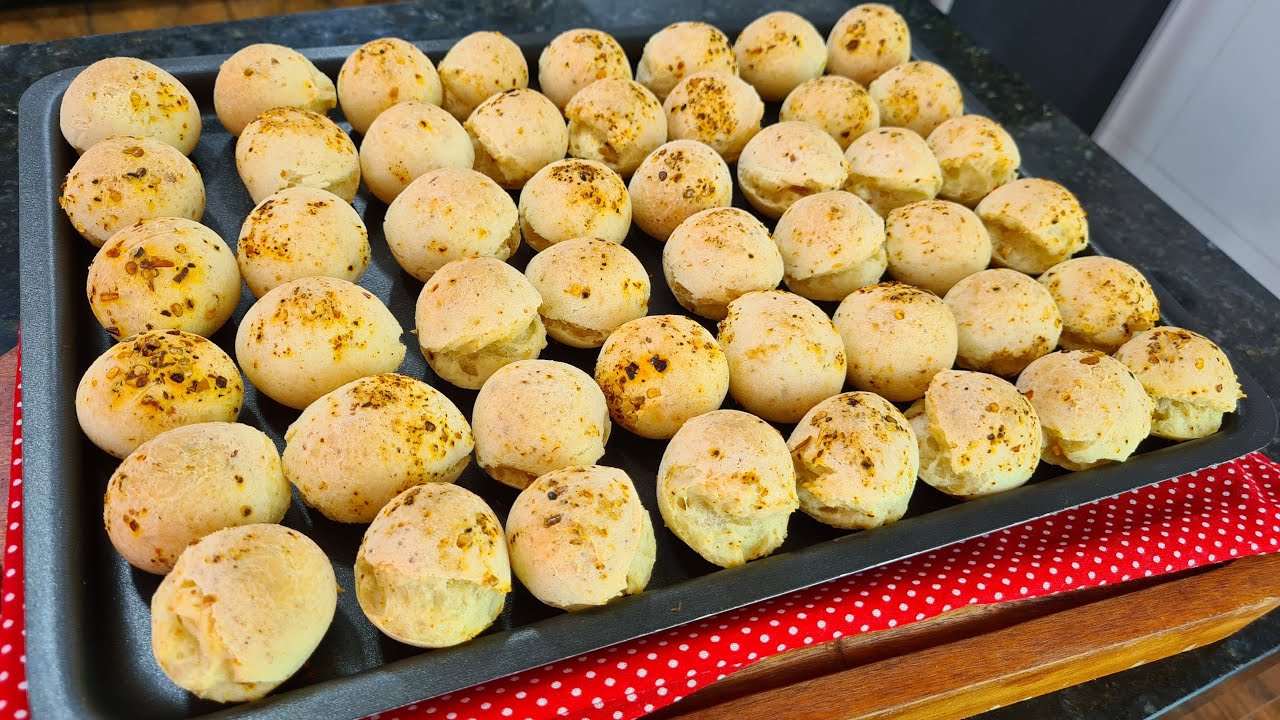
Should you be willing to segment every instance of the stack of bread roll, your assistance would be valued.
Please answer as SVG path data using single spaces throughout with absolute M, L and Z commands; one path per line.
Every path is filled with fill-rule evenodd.
M 644 590 L 657 562 L 653 514 L 706 562 L 730 568 L 776 551 L 797 509 L 837 529 L 868 530 L 903 518 L 919 480 L 953 498 L 972 499 L 1024 485 L 1043 462 L 1074 471 L 1127 459 L 1149 435 L 1180 441 L 1215 433 L 1241 394 L 1227 357 L 1204 335 L 1160 325 L 1159 301 L 1140 271 L 1120 260 L 1079 254 L 1090 242 L 1085 211 L 1070 190 L 1049 179 L 1022 177 L 1016 140 L 994 119 L 967 113 L 959 83 L 938 64 L 911 61 L 910 29 L 892 8 L 869 3 L 849 10 L 826 36 L 794 12 L 767 13 L 732 38 L 706 22 L 677 22 L 652 35 L 637 58 L 601 29 L 568 29 L 541 51 L 534 88 L 522 48 L 497 32 L 472 33 L 435 61 L 405 40 L 381 37 L 355 50 L 334 80 L 290 47 L 251 45 L 224 61 L 213 89 L 214 111 L 235 142 L 235 167 L 254 206 L 233 238 L 202 225 L 205 174 L 187 158 L 201 137 L 200 108 L 180 80 L 142 59 L 108 58 L 82 71 L 62 100 L 61 130 L 79 155 L 59 198 L 73 227 L 99 249 L 87 275 L 88 304 L 116 345 L 90 365 L 76 391 L 76 411 L 89 441 L 122 461 L 107 487 L 103 517 L 109 539 L 130 564 L 167 576 L 152 600 L 154 657 L 172 680 L 200 696 L 226 702 L 259 698 L 300 668 L 332 620 L 337 589 L 329 560 L 300 531 L 283 527 L 291 490 L 328 522 L 369 524 L 354 563 L 356 596 L 369 622 L 396 641 L 437 648 L 470 640 L 497 619 L 515 578 L 543 603 L 570 611 L 600 606 Z M 397 318 L 361 279 L 383 237 L 417 302 L 413 318 Z M 656 479 L 606 466 L 609 442 L 624 433 L 665 444 Z M 299 411 L 279 450 L 263 432 L 236 422 L 247 394 Z M 474 456 L 482 473 L 521 492 L 504 520 L 479 495 L 455 484 Z M 401 375 L 408 323 L 432 372 L 422 379 Z M 551 342 L 597 354 L 584 368 L 539 357 Z M 246 298 L 230 354 L 210 340 Z M 689 314 L 650 314 L 651 296 L 668 291 Z M 439 390 L 446 383 L 476 393 L 470 417 Z M 365 209 L 379 201 L 388 207 L 371 244 Z M 780 103 L 780 123 L 765 125 L 766 103 Z M 748 204 L 734 208 L 734 178 Z

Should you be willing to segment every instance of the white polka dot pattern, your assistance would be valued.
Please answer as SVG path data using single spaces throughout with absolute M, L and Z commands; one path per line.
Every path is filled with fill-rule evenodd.
M 378 720 L 453 720 L 569 718 L 629 720 L 645 715 L 758 660 L 797 647 L 916 622 L 965 605 L 986 604 L 1120 582 L 1280 550 L 1280 465 L 1256 452 L 1239 459 L 879 568 L 650 636 L 374 716 Z M 14 438 L 0 608 L 0 720 L 28 718 L 24 643 L 21 535 L 22 470 L 21 451 L 21 367 L 15 395 Z

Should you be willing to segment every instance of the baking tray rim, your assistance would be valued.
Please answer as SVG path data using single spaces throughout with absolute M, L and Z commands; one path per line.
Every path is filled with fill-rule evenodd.
M 1235 367 L 1246 396 L 1226 428 L 1217 435 L 1148 452 L 1132 461 L 1075 473 L 907 519 L 881 529 L 851 534 L 627 598 L 595 610 L 565 614 L 478 638 L 460 646 L 433 651 L 200 716 L 210 718 L 360 717 L 531 669 L 846 576 L 1220 463 L 1267 445 L 1276 433 L 1276 412 L 1261 385 L 1239 366 Z M 31 84 L 19 102 L 19 214 L 24 423 L 24 525 L 43 529 L 24 537 L 28 687 L 31 708 L 37 716 L 103 717 L 83 691 L 86 662 L 73 654 L 77 646 L 72 629 L 86 583 L 71 581 L 81 549 L 59 541 L 72 514 L 69 494 L 58 492 L 57 477 L 79 477 L 80 455 L 59 452 L 60 441 L 81 442 L 72 395 L 58 390 L 78 382 L 73 342 L 57 329 L 75 326 L 72 303 L 57 301 L 70 249 L 58 247 L 53 227 L 61 210 L 49 189 L 58 186 L 51 149 L 62 139 L 55 120 L 61 93 L 82 67 L 59 70 Z M 221 54 L 153 60 L 174 75 L 209 72 L 229 55 Z M 1166 318 L 1184 325 L 1194 317 L 1153 281 Z M 318 63 L 342 61 L 358 44 L 299 50 Z M 510 35 L 524 50 L 545 45 L 557 31 Z M 617 28 L 616 38 L 647 37 L 662 26 Z M 427 53 L 447 50 L 454 38 L 414 42 Z M 916 47 L 912 52 L 927 59 L 929 50 Z M 987 110 L 979 100 L 972 109 Z M 966 104 L 974 99 L 966 87 Z

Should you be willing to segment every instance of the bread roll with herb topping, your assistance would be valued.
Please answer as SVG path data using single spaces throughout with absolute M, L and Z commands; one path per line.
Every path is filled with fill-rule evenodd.
M 959 85 L 947 70 L 939 65 L 925 61 L 903 63 L 890 69 L 868 85 L 868 91 L 879 107 L 881 123 L 886 126 L 907 128 L 926 138 L 944 121 L 963 115 L 963 96 Z
M 465 121 L 464 127 L 471 137 L 475 156 L 475 169 L 494 179 L 502 188 L 519 189 L 542 168 L 565 157 L 568 145 L 568 131 L 559 110 L 544 96 L 532 90 L 521 88 L 503 92 L 481 103 Z
M 227 527 L 257 523 L 281 522 L 291 502 L 290 488 L 282 473 L 280 456 L 271 439 L 259 430 L 237 423 L 211 422 L 173 428 L 142 444 L 120 464 L 109 480 L 104 500 L 104 523 L 113 546 L 129 563 L 145 571 L 160 574 L 168 573 L 186 548 L 208 534 Z
M 804 122 L 791 121 L 774 124 L 763 130 L 747 143 L 738 162 L 737 169 L 739 185 L 747 199 L 757 211 L 773 219 L 779 218 L 787 208 L 800 199 L 818 193 L 837 190 L 843 186 L 848 172 L 848 165 L 838 144 L 819 127 Z
M 667 117 L 668 137 L 673 140 L 682 139 L 695 140 L 710 146 L 728 162 L 736 161 L 749 140 L 761 131 L 764 105 L 754 88 L 733 74 L 719 71 L 708 71 L 689 75 L 671 90 L 663 105 Z
M 752 85 L 766 102 L 780 101 L 799 85 L 822 75 L 827 65 L 827 51 L 823 38 L 809 21 L 799 15 L 789 12 L 771 12 L 750 23 L 735 40 L 733 48 L 742 78 Z
M 263 113 L 246 126 L 235 144 L 236 167 L 255 204 L 280 190 L 299 185 L 327 190 L 350 203 L 354 198 L 360 182 L 360 168 L 357 150 L 351 138 L 326 116 L 295 108 L 274 108 Z
M 539 58 L 539 85 L 542 91 L 562 112 L 575 94 L 597 81 L 609 78 L 630 81 L 632 77 L 630 62 L 616 39 L 606 32 L 592 29 L 572 29 L 557 35 L 543 50 Z
M 1151 432 L 1153 404 L 1141 384 L 1127 367 L 1111 357 L 1095 351 L 1052 352 L 1032 362 L 1017 378 L 1017 389 L 1033 404 L 1042 426 L 1042 459 L 1046 462 L 1074 471 L 1126 460 Z
M 649 580 L 655 560 L 656 544 L 652 523 L 630 478 L 621 469 L 592 465 L 577 465 L 548 472 L 529 485 L 517 498 L 508 517 L 507 538 L 512 568 L 519 579 L 541 602 L 561 609 L 575 610 L 604 605 L 617 598 L 642 592 Z
M 257 205 L 241 226 L 236 252 L 239 268 L 251 292 L 258 298 L 282 284 L 305 277 L 323 276 L 357 282 L 369 265 L 371 251 L 366 228 L 360 216 L 352 206 L 341 198 L 325 190 L 299 186 L 275 192 Z
M 239 50 L 221 64 L 214 86 L 214 106 L 220 121 L 233 136 L 239 136 L 252 121 L 266 111 L 281 107 L 299 108 L 323 115 L 336 106 L 337 97 L 334 83 L 303 55 L 287 47 L 271 44 L 253 44 Z
M 117 339 L 150 330 L 179 329 L 207 337 L 217 331 L 229 319 L 240 299 L 240 275 L 230 248 L 216 233 L 199 223 L 181 218 L 157 218 L 141 221 L 113 235 L 98 252 L 89 268 L 87 284 L 89 303 L 95 316 L 113 338 Z
M 355 561 L 356 594 L 362 611 L 377 628 L 395 640 L 418 647 L 434 648 L 452 646 L 470 639 L 489 627 L 501 612 L 511 588 L 509 559 L 501 523 L 483 499 L 458 485 L 430 483 L 405 490 L 383 508 L 366 531 Z
M 1039 420 L 1030 402 L 1009 382 L 989 374 L 966 371 L 944 370 L 933 377 L 924 398 L 913 403 L 906 414 L 918 441 L 921 466 L 919 472 L 920 479 L 948 495 L 969 499 L 1001 492 L 1023 485 L 1031 478 L 1039 463 L 1042 437 Z
M 244 386 L 235 364 L 218 346 L 203 337 L 178 330 L 146 332 L 126 338 L 97 358 L 86 371 L 77 388 L 75 400 L 77 416 L 82 429 L 95 445 L 117 458 L 124 458 L 144 442 L 176 427 L 207 422 L 235 422 L 243 404 Z
M 387 37 L 371 41 L 359 47 L 344 62 L 337 78 L 337 97 L 343 113 L 355 132 L 364 135 L 372 123 L 380 114 L 398 103 L 416 101 L 439 106 L 442 101 L 442 86 L 434 65 L 422 51 L 410 43 L 398 38 Z
M 236 336 L 236 356 L 247 378 L 264 394 L 279 403 L 298 409 L 306 407 L 323 395 L 361 377 L 397 370 L 404 357 L 405 347 L 400 338 L 402 330 L 397 320 L 380 300 L 365 289 L 339 278 L 307 277 L 285 283 L 268 292 L 252 306 L 241 321 Z
M 799 121 L 811 123 L 828 133 L 844 152 L 852 142 L 865 133 L 878 128 L 880 124 L 878 107 L 863 87 L 851 79 L 837 75 L 828 75 L 811 80 L 800 85 L 787 95 L 780 110 L 780 121 Z
M 593 237 L 621 244 L 625 241 L 631 225 L 632 207 L 626 184 L 619 175 L 604 165 L 594 161 L 571 158 L 551 163 L 537 172 L 521 190 L 519 201 L 521 229 L 525 241 L 536 251 L 541 251 L 561 241 L 582 237 Z
M 1208 436 L 1218 431 L 1225 413 L 1235 411 L 1239 399 L 1243 397 L 1237 376 L 1224 352 L 1209 339 L 1191 331 L 1173 327 L 1158 327 L 1138 334 L 1117 351 L 1115 358 L 1133 372 L 1154 403 L 1152 435 L 1175 440 L 1185 440 Z
M 493 95 L 517 88 L 527 88 L 529 75 L 527 63 L 519 46 L 499 32 L 475 32 L 461 39 L 451 48 L 439 64 L 438 71 L 443 91 L 443 108 L 460 121 L 465 121 L 478 106 Z
M 647 88 L 631 80 L 606 78 L 592 83 L 574 95 L 565 108 L 569 136 L 568 155 L 602 163 L 625 178 L 632 175 L 644 159 L 667 141 L 667 119 L 660 102 Z
M 1057 347 L 1063 323 L 1053 298 L 1044 287 L 1031 278 L 1013 270 L 992 269 L 979 272 L 962 279 L 947 292 L 944 301 L 954 316 L 958 332 L 958 352 L 956 362 L 960 367 L 1010 377 L 1016 376 L 1034 360 L 1051 352 Z
M 665 241 L 684 220 L 701 211 L 713 208 L 730 206 L 733 193 L 733 181 L 728 166 L 722 157 L 707 145 L 693 140 L 676 140 L 665 144 L 645 158 L 630 180 L 629 191 L 633 205 L 633 220 L 644 232 L 658 240 Z
M 784 270 L 782 257 L 767 228 L 746 211 L 736 208 L 716 208 L 702 211 L 688 218 L 674 231 L 663 249 L 663 269 L 666 282 L 680 304 L 690 311 L 713 320 L 724 319 L 729 303 L 746 292 L 775 289 L 782 279 Z
M 115 136 L 102 141 L 89 148 L 73 165 L 64 182 L 58 202 L 77 231 L 96 247 L 100 247 L 115 233 L 142 220 L 172 216 L 199 222 L 205 209 L 205 191 L 202 177 L 194 164 L 179 151 L 158 140 L 133 136 Z
M 329 560 L 315 543 L 297 531 L 274 524 L 255 524 L 228 528 L 209 534 L 185 550 L 170 574 L 161 582 L 151 600 L 151 649 L 162 670 L 176 684 L 202 698 L 224 703 L 257 700 L 291 677 L 305 663 L 327 632 L 336 610 L 338 586 Z
M 909 61 L 911 48 L 910 31 L 904 19 L 892 7 L 877 3 L 865 3 L 853 7 L 837 21 L 827 39 L 828 57 L 828 71 L 832 74 L 851 78 L 865 87 L 889 69 Z
M 670 24 L 648 39 L 637 67 L 636 80 L 649 89 L 661 100 L 665 100 L 674 87 L 684 78 L 699 72 L 714 71 L 737 75 L 738 71 L 737 61 L 727 36 L 720 30 L 706 23 L 687 21 Z
M 724 353 L 709 332 L 694 320 L 682 315 L 657 315 L 644 317 L 624 324 L 611 334 L 602 347 L 596 363 L 594 377 L 604 393 L 613 421 L 642 437 L 662 440 L 672 437 L 687 420 L 720 407 L 729 387 L 729 367 Z
M 996 188 L 1016 179 L 1021 160 L 1020 153 L 1013 139 L 1000 124 L 980 115 L 964 115 L 946 120 L 928 135 L 927 140 L 943 172 L 943 185 L 939 193 L 940 197 L 971 207 Z
M 578 238 L 558 243 L 539 253 L 530 260 L 525 271 L 526 278 L 542 298 L 539 312 L 548 334 L 554 339 L 569 346 L 582 348 L 599 347 L 614 330 L 624 323 L 645 316 L 649 308 L 650 282 L 644 265 L 628 250 L 618 244 L 594 238 Z
M 846 369 L 844 345 L 832 321 L 817 306 L 795 294 L 776 290 L 746 293 L 729 304 L 726 318 L 720 322 L 718 340 L 726 355 L 730 371 L 730 394 L 746 410 L 770 422 L 796 422 L 812 407 L 822 400 L 840 392 L 844 384 Z
M 62 97 L 59 113 L 59 125 L 64 138 L 79 153 L 83 153 L 96 143 L 109 137 L 121 135 L 149 137 L 169 145 L 188 156 L 196 147 L 202 128 L 200 112 L 194 97 L 186 87 L 171 74 L 151 63 L 132 57 L 111 57 L 94 62 L 75 76 Z
M 441 378 L 465 389 L 478 389 L 498 369 L 512 362 L 537 358 L 546 343 L 546 333 L 538 314 L 541 297 L 521 273 L 500 260 L 490 257 L 475 257 L 451 261 L 430 277 L 418 298 L 415 315 L 420 347 L 431 368 Z
M 1136 268 L 1122 261 L 1102 256 L 1091 256 L 1067 260 L 1052 267 L 1039 278 L 1054 300 L 1062 317 L 1063 327 L 1060 343 L 1064 349 L 1093 349 L 1112 354 L 1135 335 L 1153 327 L 1160 318 L 1159 302 L 1149 282 Z
M 372 122 L 364 136 L 359 151 L 361 174 L 371 193 L 382 202 L 390 204 L 418 177 L 440 168 L 472 169 L 475 158 L 470 139 L 462 125 L 451 115 L 439 107 L 421 102 L 410 101 L 400 103 L 384 111 Z
M 849 164 L 849 172 L 844 189 L 863 199 L 882 217 L 898 207 L 935 198 L 942 187 L 942 171 L 924 139 L 912 131 L 904 128 L 883 127 L 863 134 L 848 146 L 845 156 Z
M 611 426 L 604 396 L 589 374 L 571 365 L 549 360 L 526 360 L 503 366 L 485 381 L 476 398 L 472 416 L 475 426 L 477 464 L 493 479 L 522 490 L 541 475 L 570 466 L 592 464 L 604 454 Z
M 520 243 L 519 212 L 509 194 L 490 178 L 476 171 L 463 168 L 439 168 L 418 178 L 392 202 L 385 215 L 383 227 L 388 246 L 399 265 L 416 279 L 426 282 L 446 263 L 469 257 L 493 257 L 503 261 L 514 254 Z
M 989 232 L 992 240 L 994 264 L 1030 274 L 1038 274 L 1082 251 L 1088 244 L 1088 226 L 1085 212 L 1073 194 L 1058 183 L 1040 178 L 1024 178 L 1001 186 L 990 193 L 976 206 L 975 211 Z
M 383 373 L 360 378 L 326 394 L 308 406 L 286 432 L 283 471 L 288 481 L 297 487 L 305 502 L 335 522 L 368 523 L 395 495 L 417 484 L 454 482 L 469 463 L 474 442 L 471 427 L 459 409 L 443 394 L 421 381 L 395 373 Z
M 834 322 L 843 340 L 848 362 L 848 381 L 854 388 L 874 392 L 892 401 L 907 402 L 923 396 L 931 380 L 937 373 L 951 368 L 956 358 L 958 345 L 956 321 L 944 301 L 925 291 L 911 286 L 891 282 L 865 287 L 855 291 L 842 301 L 834 316 Z
M 885 219 L 885 243 L 889 274 L 899 281 L 920 287 L 939 296 L 945 295 L 957 282 L 988 267 L 992 253 L 991 240 L 983 224 L 973 212 L 961 205 L 943 200 L 927 200 L 906 205 L 892 210 Z
M 853 194 L 841 191 L 830 191 L 800 199 L 790 206 L 777 223 L 774 236 L 784 262 L 784 280 L 789 290 L 809 299 L 823 301 L 839 301 L 858 288 L 878 282 L 886 267 L 884 223 L 869 205 Z
M 707 561 L 723 567 L 734 567 L 773 553 L 786 538 L 790 516 L 797 508 L 795 473 L 785 442 L 777 430 L 755 416 L 735 410 L 721 410 L 694 417 L 679 430 L 667 445 L 658 471 L 657 484 L 658 507 L 668 528 Z

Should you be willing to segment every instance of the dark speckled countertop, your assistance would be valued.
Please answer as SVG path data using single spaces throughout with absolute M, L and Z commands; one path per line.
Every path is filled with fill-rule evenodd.
M 1280 395 L 1280 302 L 1064 117 L 1045 104 L 923 0 L 894 2 L 907 18 L 917 43 L 926 47 L 990 108 L 1017 140 L 1026 162 L 1075 191 L 1089 213 L 1092 231 L 1113 254 L 1142 268 L 1200 320 L 1195 328 L 1216 340 L 1276 398 Z M 154 58 L 230 53 L 251 42 L 275 42 L 300 48 L 360 43 L 386 34 L 418 40 L 455 37 L 480 29 L 498 29 L 511 34 L 588 26 L 605 28 L 657 25 L 683 19 L 701 19 L 727 26 L 741 26 L 763 10 L 708 0 L 656 0 L 642 4 L 609 0 L 438 0 L 343 9 L 300 15 L 0 47 L 0 153 L 1 157 L 18 158 L 17 109 L 20 95 L 32 82 L 54 71 L 118 54 Z M 1224 642 L 990 713 L 991 718 L 1145 718 L 1280 646 L 1280 615 L 1271 614 Z M 17 172 L 0 173 L 0 353 L 14 345 L 18 322 L 18 263 Z M 837 0 L 777 1 L 771 4 L 814 16 L 831 15 Z M 1268 453 L 1280 458 L 1280 443 L 1272 442 Z

